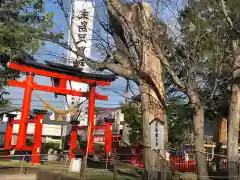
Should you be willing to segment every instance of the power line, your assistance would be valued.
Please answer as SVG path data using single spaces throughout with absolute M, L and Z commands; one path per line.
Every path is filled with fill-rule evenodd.
M 22 92 L 10 92 L 8 93 L 10 94 L 5 96 L 10 96 L 11 94 L 22 95 L 24 94 L 24 92 L 20 93 Z M 39 93 L 42 94 L 44 96 L 52 96 L 50 94 L 52 93 L 45 92 L 48 94 L 43 93 L 45 94 Z M 44 92 L 43 90 L 42 92 Z M 40 92 L 41 92 L 41 91 L 40 90 Z M 53 97 L 54 97 L 54 96 L 53 95 Z
M 96 102 L 96 105 L 119 105 L 122 103 L 100 103 Z M 17 104 L 22 105 L 22 103 L 10 103 L 13 104 Z M 55 105 L 60 107 L 62 105 Z M 31 105 L 35 105 L 33 104 L 31 103 Z M 84 104 L 86 105 L 89 103 Z M 42 106 L 44 106 L 43 104 Z
M 16 106 L 22 106 L 22 104 L 15 103 L 11 103 L 11 105 Z M 35 106 L 44 108 L 46 106 L 41 105 L 37 105 L 31 104 L 31 106 Z M 55 106 L 58 107 L 62 107 L 60 106 Z
M 124 97 L 123 93 L 122 93 L 119 91 L 115 90 L 110 87 L 109 88 L 105 87 L 98 86 L 98 88 L 99 88 L 105 91 L 111 91 L 115 93 L 116 95 L 113 96 L 119 95 L 118 96 Z M 6 95 L 6 97 L 11 95 L 11 94 L 22 95 L 23 95 L 23 93 L 17 92 L 11 92 L 10 91 L 10 95 Z M 48 94 L 41 94 L 42 96 L 46 96 L 50 97 L 50 96 L 54 98 L 55 98 L 55 97 Z M 60 96 L 59 98 L 64 98 Z M 76 97 L 78 97 L 77 95 Z
M 18 98 L 20 99 L 16 98 L 8 98 L 10 99 L 6 98 L 6 100 L 13 101 L 23 101 L 23 99 L 22 99 Z M 47 102 L 61 103 L 63 103 L 65 102 L 55 101 L 48 100 Z M 42 101 L 36 100 L 30 100 L 33 102 L 40 102 Z

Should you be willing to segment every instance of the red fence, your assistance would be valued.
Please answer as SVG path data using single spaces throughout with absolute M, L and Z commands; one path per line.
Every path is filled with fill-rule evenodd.
M 175 151 L 171 156 L 171 152 L 170 155 L 169 159 L 165 161 L 166 163 L 166 167 L 172 172 L 178 171 L 179 172 L 188 172 L 197 173 L 197 168 L 196 161 L 192 152 L 188 152 L 187 155 L 183 152 L 179 152 Z M 88 157 L 91 159 L 95 159 L 96 161 L 103 162 L 111 162 L 112 156 L 113 155 L 118 157 L 120 163 L 127 165 L 137 167 L 135 168 L 143 169 L 144 165 L 143 158 L 141 154 L 135 154 L 124 152 L 126 153 L 115 153 L 107 157 L 105 153 L 104 153 L 99 152 L 95 153 L 94 157 Z M 221 156 L 216 154 L 213 154 L 215 158 L 218 156 L 220 157 L 220 168 L 223 172 L 227 167 L 227 164 L 226 157 L 222 155 Z M 215 159 L 210 159 L 212 160 L 206 160 L 208 165 L 208 168 L 214 171 L 213 169 L 216 168 L 216 163 Z M 11 155 L 5 153 L 9 152 L 7 151 L 2 151 L 1 154 L 0 159 L 10 160 L 12 159 Z M 16 156 L 20 156 L 22 155 L 18 155 Z M 96 159 L 94 158 L 97 157 Z
M 197 163 L 193 152 L 188 152 L 187 154 L 184 152 L 178 152 L 176 150 L 173 154 L 171 151 L 168 161 L 165 162 L 168 164 L 168 168 L 172 171 L 186 172 L 190 172 L 197 173 Z M 144 168 L 143 159 L 141 155 L 139 154 L 134 154 L 136 155 L 127 156 L 128 160 L 128 163 L 136 167 L 140 168 Z M 227 161 L 225 156 L 214 154 L 213 158 L 214 157 L 220 156 L 220 168 L 223 172 L 227 167 Z M 208 167 L 209 170 L 214 171 L 216 170 L 216 163 L 215 159 L 208 159 L 206 156 L 206 159 Z

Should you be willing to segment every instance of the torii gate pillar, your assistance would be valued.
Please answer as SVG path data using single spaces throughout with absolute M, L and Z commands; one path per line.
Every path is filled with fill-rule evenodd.
M 88 108 L 88 118 L 89 126 L 90 130 L 89 128 L 89 132 L 88 139 L 89 137 L 88 143 L 89 141 L 88 148 L 88 153 L 93 153 L 94 147 L 94 125 L 95 127 L 94 121 L 95 117 L 94 119 L 95 111 L 95 98 L 96 86 L 94 85 L 90 85 L 89 95 L 88 100 L 89 101 Z
M 29 73 L 26 78 L 25 82 L 26 84 L 24 94 L 23 104 L 22 108 L 20 121 L 19 126 L 19 130 L 17 139 L 16 150 L 22 150 L 24 147 L 26 143 L 27 125 L 28 117 L 30 110 L 31 104 L 32 88 L 34 80 L 34 75 L 31 73 Z
M 32 148 L 32 163 L 38 164 L 39 162 L 40 164 L 41 143 L 42 132 L 43 126 L 44 114 L 42 113 L 40 114 L 36 114 L 35 121 L 35 129 L 34 140 L 34 144 Z

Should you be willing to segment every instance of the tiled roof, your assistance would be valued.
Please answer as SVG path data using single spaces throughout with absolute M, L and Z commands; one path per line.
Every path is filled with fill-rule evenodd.
M 121 109 L 121 107 L 108 108 L 104 107 L 96 107 L 95 109 L 96 113 L 106 111 L 110 112 L 111 110 L 111 112 Z
M 15 107 L 7 105 L 5 106 L 0 106 L 0 115 L 7 113 L 14 112 L 14 111 L 18 111 L 21 110 L 17 107 Z

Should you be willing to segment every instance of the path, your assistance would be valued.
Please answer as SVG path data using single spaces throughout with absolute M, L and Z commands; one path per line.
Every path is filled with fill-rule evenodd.
M 16 175 L 1 175 L 1 180 L 36 180 L 36 175 L 32 174 L 22 175 L 17 174 L 19 175 L 14 174 Z

